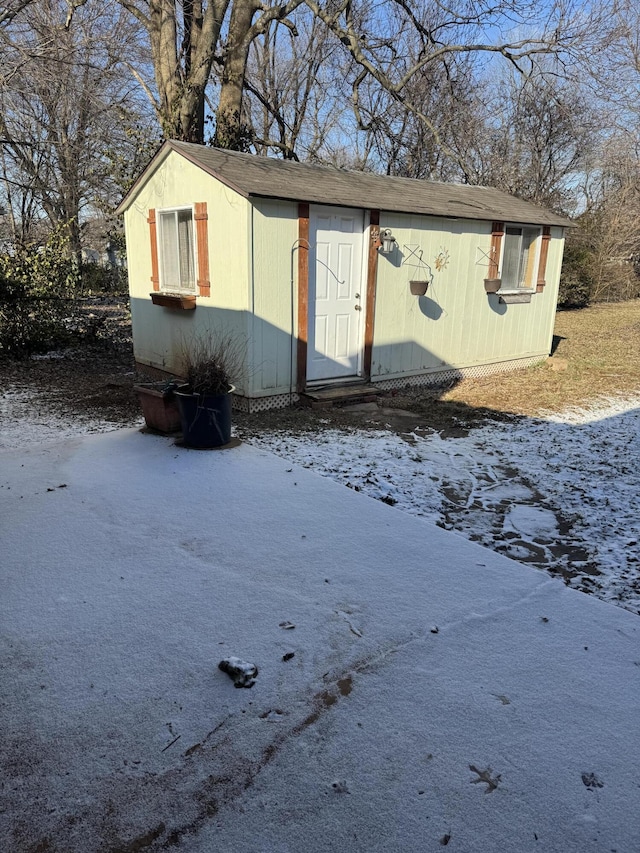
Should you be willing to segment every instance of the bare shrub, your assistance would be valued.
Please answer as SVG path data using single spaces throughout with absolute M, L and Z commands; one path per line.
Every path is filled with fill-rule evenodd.
M 234 333 L 225 329 L 197 335 L 183 344 L 182 351 L 183 373 L 192 392 L 203 395 L 215 395 L 227 393 L 241 378 L 246 358 L 246 344 Z

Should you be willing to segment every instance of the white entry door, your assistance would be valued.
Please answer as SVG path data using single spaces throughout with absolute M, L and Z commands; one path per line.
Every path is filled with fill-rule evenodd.
M 362 211 L 341 208 L 311 207 L 310 216 L 309 289 L 309 317 L 307 363 L 307 380 L 312 382 L 360 375 L 364 324 L 363 241 L 364 215 Z

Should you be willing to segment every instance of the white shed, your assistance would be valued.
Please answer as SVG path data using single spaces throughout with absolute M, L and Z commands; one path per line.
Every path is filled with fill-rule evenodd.
M 567 219 L 494 189 L 420 181 L 264 158 L 170 140 L 164 144 L 119 205 L 125 219 L 135 359 L 142 369 L 180 376 L 182 353 L 194 337 L 225 332 L 243 343 L 246 354 L 237 382 L 236 404 L 248 411 L 289 404 L 303 394 L 338 385 L 370 384 L 382 389 L 432 383 L 531 365 L 546 358 L 550 351 Z

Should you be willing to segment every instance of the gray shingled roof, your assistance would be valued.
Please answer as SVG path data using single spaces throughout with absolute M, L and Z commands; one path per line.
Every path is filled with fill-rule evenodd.
M 169 147 L 245 197 L 263 197 L 359 208 L 460 218 L 507 221 L 545 225 L 570 226 L 571 222 L 566 218 L 493 188 L 432 182 L 343 170 L 331 167 L 261 157 L 171 140 L 160 149 L 157 156 L 161 156 Z M 128 195 L 135 193 L 136 183 Z M 126 206 L 126 197 L 120 208 Z

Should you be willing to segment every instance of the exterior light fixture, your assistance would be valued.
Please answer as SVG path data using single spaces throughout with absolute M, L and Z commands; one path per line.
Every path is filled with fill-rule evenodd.
M 383 254 L 390 254 L 394 249 L 397 244 L 397 242 L 390 229 L 388 228 L 381 231 L 380 234 L 381 245 L 378 250 Z

